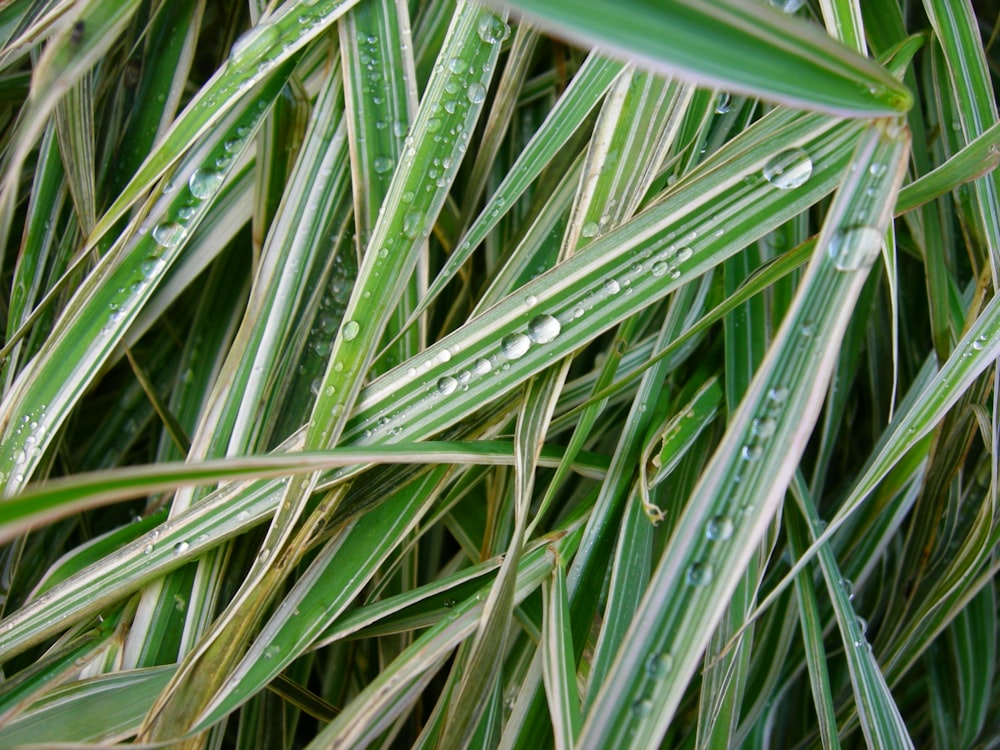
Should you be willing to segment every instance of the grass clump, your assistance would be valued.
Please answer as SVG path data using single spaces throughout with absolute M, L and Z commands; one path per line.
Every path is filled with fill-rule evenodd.
M 991 16 L 966 1 L 769 3 L 752 0 L 691 0 L 685 3 L 531 0 L 486 6 L 464 1 L 294 0 L 231 12 L 215 3 L 9 3 L 0 10 L 7 101 L 0 208 L 4 322 L 0 455 L 3 615 L 0 625 L 0 746 L 133 742 L 189 747 L 989 747 L 996 743 L 996 415 L 994 362 L 1000 351 L 998 182 Z

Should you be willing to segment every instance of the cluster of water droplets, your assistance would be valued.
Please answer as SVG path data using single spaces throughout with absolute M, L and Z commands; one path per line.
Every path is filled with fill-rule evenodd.
M 353 244 L 348 237 L 340 245 L 344 249 L 338 253 L 333 262 L 330 276 L 316 310 L 306 344 L 304 355 L 300 361 L 298 369 L 299 376 L 310 376 L 310 389 L 314 396 L 318 395 L 321 375 L 325 371 L 327 359 L 332 349 L 333 341 L 341 325 L 357 273 L 356 261 L 352 252 Z
M 19 485 L 23 483 L 32 469 L 36 466 L 40 458 L 48 428 L 45 416 L 47 405 L 43 403 L 38 409 L 23 415 L 15 423 L 9 438 L 17 445 L 22 446 L 14 456 L 12 470 L 10 478 Z M 0 481 L 7 481 L 6 472 L 0 472 Z

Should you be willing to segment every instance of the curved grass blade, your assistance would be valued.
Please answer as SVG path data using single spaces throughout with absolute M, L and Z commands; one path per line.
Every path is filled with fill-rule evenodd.
M 588 715 L 579 743 L 581 748 L 626 747 L 644 748 L 658 744 L 669 724 L 719 617 L 781 500 L 820 407 L 822 396 L 836 357 L 836 349 L 826 343 L 838 340 L 872 263 L 877 256 L 901 179 L 908 148 L 907 132 L 883 121 L 864 134 L 849 172 L 831 208 L 808 273 L 772 347 L 732 420 L 726 437 L 701 476 L 661 560 L 615 664 Z M 650 658 L 669 661 L 669 668 L 650 673 L 646 670 Z
M 554 0 L 509 0 L 505 4 L 524 12 L 542 26 L 566 37 L 612 50 L 622 57 L 688 81 L 798 107 L 844 116 L 867 117 L 885 116 L 907 111 L 913 102 L 909 91 L 878 65 L 830 39 L 819 29 L 753 0 L 678 0 L 665 4 L 649 0 L 592 0 L 583 14 L 574 5 Z

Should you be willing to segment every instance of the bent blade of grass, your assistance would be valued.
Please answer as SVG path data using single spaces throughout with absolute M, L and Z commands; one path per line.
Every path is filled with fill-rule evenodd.
M 560 0 L 515 0 L 506 4 L 521 11 L 556 33 L 605 48 L 657 70 L 690 81 L 786 104 L 842 116 L 871 117 L 903 113 L 913 104 L 909 91 L 878 65 L 830 39 L 821 30 L 757 1 L 747 0 L 679 0 L 665 5 L 651 0 L 591 0 L 585 13 Z
M 837 355 L 837 344 L 880 246 L 902 176 L 908 149 L 907 131 L 883 120 L 866 131 L 828 215 L 810 267 L 786 319 L 720 445 L 695 488 L 615 662 L 615 669 L 590 710 L 580 740 L 581 748 L 648 747 L 659 743 L 677 708 L 713 628 L 783 496 L 822 404 L 822 397 Z M 670 669 L 650 674 L 647 669 L 649 659 L 669 659 Z M 705 533 L 708 524 L 725 526 L 724 540 L 717 532 Z

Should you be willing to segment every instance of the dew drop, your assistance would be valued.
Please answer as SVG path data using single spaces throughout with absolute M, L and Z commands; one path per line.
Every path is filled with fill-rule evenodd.
M 827 252 L 836 270 L 848 272 L 864 270 L 871 266 L 881 249 L 882 241 L 882 234 L 874 227 L 860 226 L 836 230 L 830 238 L 827 248 Z
M 745 461 L 755 461 L 759 459 L 763 452 L 761 447 L 756 444 L 745 444 L 742 449 L 742 456 Z
M 437 382 L 437 390 L 442 395 L 449 395 L 455 392 L 458 387 L 458 382 L 454 377 L 448 376 L 442 376 Z
M 634 702 L 632 708 L 632 712 L 635 717 L 643 717 L 647 716 L 652 712 L 653 704 L 650 699 L 641 699 Z
M 581 234 L 583 237 L 590 238 L 596 236 L 599 230 L 599 225 L 595 222 L 586 222 L 581 229 Z
M 345 341 L 351 341 L 355 339 L 360 331 L 360 326 L 355 320 L 350 320 L 345 323 L 342 329 L 342 336 Z
M 473 103 L 480 103 L 484 101 L 487 93 L 485 87 L 478 83 L 474 83 L 467 88 L 466 95 L 469 101 Z
M 687 247 L 683 247 L 678 250 L 676 258 L 677 262 L 683 262 L 689 260 L 693 256 L 693 252 L 691 248 Z
M 706 537 L 713 541 L 725 541 L 731 538 L 734 531 L 734 525 L 732 521 L 728 516 L 722 515 L 718 515 L 711 518 L 706 525 Z
M 541 314 L 533 318 L 529 321 L 527 329 L 528 337 L 534 342 L 538 344 L 545 344 L 551 342 L 559 335 L 561 328 L 559 321 L 553 316 L 546 314 Z
M 673 665 L 673 658 L 671 654 L 666 652 L 662 653 L 655 653 L 649 656 L 646 662 L 646 673 L 652 679 L 657 680 L 662 679 L 671 672 Z
M 655 261 L 650 268 L 651 276 L 658 277 L 665 275 L 670 268 L 669 264 L 664 261 Z
M 751 433 L 756 437 L 762 439 L 770 438 L 775 433 L 777 426 L 776 420 L 769 417 L 755 419 L 751 425 Z
M 152 544 L 146 544 L 143 549 L 143 554 L 147 555 L 152 553 L 154 548 Z
M 393 168 L 394 164 L 392 159 L 386 156 L 379 156 L 374 159 L 373 164 L 373 168 L 376 173 L 383 174 L 390 171 Z
M 763 169 L 763 176 L 774 187 L 782 190 L 793 189 L 801 186 L 811 177 L 813 165 L 809 156 L 802 148 L 791 148 L 777 154 L 766 163 Z
M 731 97 L 729 93 L 724 92 L 718 95 L 716 103 L 715 112 L 718 114 L 723 114 L 728 113 L 731 109 Z
M 804 4 L 806 0 L 770 0 L 770 4 L 789 14 L 797 12 Z
M 181 241 L 184 235 L 184 227 L 179 224 L 172 222 L 167 222 L 156 225 L 153 229 L 151 234 L 153 238 L 160 246 L 168 248 L 176 247 Z
M 478 358 L 473 365 L 473 370 L 476 374 L 483 375 L 489 373 L 492 367 L 489 361 L 484 358 Z
M 789 392 L 787 388 L 783 386 L 775 386 L 768 391 L 768 399 L 775 405 L 782 405 L 788 400 Z
M 526 354 L 530 347 L 531 341 L 526 335 L 518 333 L 516 334 L 511 334 L 503 338 L 501 342 L 501 355 L 508 360 L 517 360 Z
M 223 182 L 224 176 L 221 172 L 213 170 L 203 169 L 199 169 L 194 171 L 189 178 L 188 185 L 191 192 L 196 198 L 203 200 L 212 196 L 219 188 Z
M 182 541 L 174 545 L 173 550 L 173 554 L 176 556 L 182 555 L 184 553 L 188 550 L 190 546 L 188 542 Z
M 604 290 L 607 294 L 612 295 L 619 293 L 621 288 L 619 282 L 615 279 L 612 278 L 605 281 L 603 287 Z
M 500 19 L 490 14 L 484 14 L 480 18 L 477 24 L 477 33 L 482 41 L 489 44 L 495 44 L 504 40 L 509 33 L 509 27 Z
M 686 578 L 688 585 L 699 587 L 707 585 L 711 582 L 713 575 L 712 565 L 706 563 L 693 563 L 688 568 Z
M 853 601 L 855 595 L 854 593 L 853 582 L 847 578 L 840 578 L 839 585 L 849 601 Z
M 424 221 L 424 215 L 422 211 L 416 210 L 411 210 L 404 215 L 403 232 L 408 238 L 416 238 L 420 233 L 423 227 Z
M 972 348 L 976 351 L 982 351 L 986 346 L 988 338 L 985 334 L 976 338 L 972 343 Z

